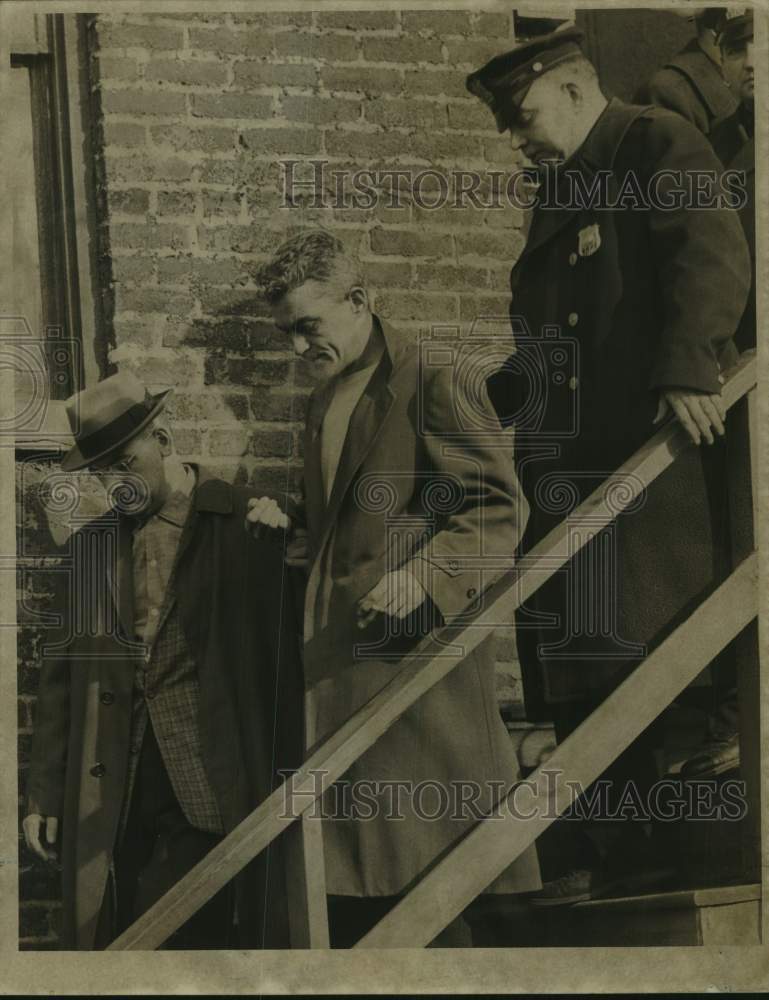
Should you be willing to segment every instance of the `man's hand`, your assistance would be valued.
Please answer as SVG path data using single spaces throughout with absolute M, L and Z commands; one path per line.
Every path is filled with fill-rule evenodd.
M 375 587 L 358 602 L 358 628 L 365 628 L 379 612 L 401 619 L 405 618 L 425 601 L 427 595 L 416 577 L 406 568 L 385 574 Z
M 58 817 L 45 817 L 39 814 L 31 813 L 24 818 L 22 825 L 26 846 L 45 861 L 54 861 L 57 857 L 56 851 L 51 847 L 46 848 L 41 842 L 40 837 L 43 825 L 45 825 L 45 840 L 48 845 L 55 844 L 58 833 Z
M 254 538 L 264 538 L 269 537 L 279 530 L 290 531 L 291 527 L 291 518 L 281 510 L 277 502 L 273 499 L 266 497 L 248 499 L 248 505 L 249 509 L 245 521 L 246 530 L 250 532 Z
M 699 393 L 683 389 L 663 389 L 660 394 L 660 403 L 653 423 L 658 423 L 671 409 L 695 445 L 699 445 L 703 437 L 708 444 L 714 444 L 713 428 L 719 436 L 724 436 L 724 421 L 726 417 L 726 411 L 720 394 Z
M 307 568 L 309 559 L 308 532 L 304 529 L 296 528 L 286 548 L 285 557 L 285 563 L 290 566 L 305 569 Z

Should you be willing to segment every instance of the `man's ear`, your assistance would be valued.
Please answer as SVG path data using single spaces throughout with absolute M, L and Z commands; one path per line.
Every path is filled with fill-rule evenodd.
M 369 311 L 369 299 L 366 289 L 360 286 L 355 286 L 349 292 L 347 297 L 350 302 L 353 311 L 356 315 L 364 311 Z
M 584 97 L 582 90 L 579 84 L 573 81 L 566 81 L 561 86 L 562 92 L 568 96 L 573 107 L 579 107 L 583 103 Z

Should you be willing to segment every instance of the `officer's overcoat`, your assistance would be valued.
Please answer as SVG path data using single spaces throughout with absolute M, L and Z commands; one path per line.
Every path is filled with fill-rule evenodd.
M 660 199 L 671 201 L 687 170 L 721 170 L 705 137 L 674 113 L 611 101 L 577 153 L 561 168 L 549 192 L 540 189 L 540 199 L 567 207 L 535 207 L 526 247 L 511 273 L 511 314 L 519 349 L 488 387 L 499 413 L 516 427 L 516 464 L 532 513 L 520 548 L 525 553 L 653 434 L 660 387 L 677 386 L 710 393 L 719 392 L 722 374 L 737 357 L 731 338 L 743 312 L 750 281 L 748 252 L 737 213 L 730 209 L 662 208 L 657 199 L 632 195 L 637 206 L 611 209 L 569 202 L 569 189 L 586 191 L 603 176 L 608 194 L 600 204 L 612 205 L 627 173 L 634 173 L 642 193 L 657 184 Z M 545 714 L 544 702 L 578 699 L 612 684 L 691 607 L 712 583 L 723 559 L 718 541 L 724 515 L 717 486 L 724 486 L 718 469 L 722 448 L 692 447 L 661 476 L 638 503 L 539 592 L 518 617 L 518 643 L 530 713 Z M 536 618 L 532 607 L 557 618 Z

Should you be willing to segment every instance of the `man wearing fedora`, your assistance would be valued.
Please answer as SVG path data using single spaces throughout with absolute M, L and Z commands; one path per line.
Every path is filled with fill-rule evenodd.
M 663 417 L 677 418 L 697 447 L 686 450 L 632 505 L 586 545 L 516 613 L 517 638 L 528 716 L 553 719 L 557 741 L 561 742 L 704 597 L 726 567 L 722 517 L 724 493 L 722 374 L 738 357 L 732 339 L 746 303 L 750 281 L 748 250 L 736 211 L 718 203 L 696 208 L 685 184 L 692 173 L 717 179 L 721 166 L 704 135 L 680 115 L 660 108 L 631 105 L 604 96 L 595 69 L 581 51 L 579 29 L 567 28 L 529 41 L 495 58 L 467 78 L 467 88 L 491 108 L 499 131 L 510 133 L 513 150 L 529 160 L 540 182 L 526 244 L 511 272 L 512 314 L 518 349 L 488 385 L 502 423 L 515 426 L 515 462 L 531 513 L 519 551 L 526 554 L 596 488 L 613 489 L 611 474 L 653 435 Z M 542 904 L 571 903 L 605 891 L 619 879 L 634 887 L 662 878 L 667 865 L 643 826 L 627 824 L 617 872 L 583 837 L 572 855 L 563 843 L 546 870 Z M 631 779 L 642 797 L 658 777 L 653 752 L 654 726 L 649 728 L 606 773 L 619 796 Z M 530 371 L 542 368 L 543 381 L 533 384 Z
M 76 444 L 62 460 L 63 471 L 92 473 L 103 480 L 112 506 L 71 538 L 72 567 L 63 619 L 44 649 L 23 831 L 29 848 L 46 861 L 62 855 L 63 948 L 102 949 L 168 890 L 272 791 L 278 769 L 298 767 L 301 760 L 301 672 L 290 573 L 275 547 L 242 535 L 250 489 L 233 486 L 181 461 L 174 450 L 172 433 L 160 417 L 170 392 L 151 395 L 133 375 L 120 372 L 77 394 L 66 405 Z M 278 847 L 256 859 L 170 938 L 165 948 L 284 947 L 283 874 Z

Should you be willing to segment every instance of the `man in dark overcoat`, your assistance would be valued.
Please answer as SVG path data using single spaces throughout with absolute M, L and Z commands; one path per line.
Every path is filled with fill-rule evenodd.
M 298 767 L 302 750 L 299 626 L 291 593 L 291 574 L 275 547 L 243 537 L 243 523 L 251 490 L 232 486 L 179 459 L 161 413 L 169 392 L 151 395 L 131 373 L 119 373 L 85 390 L 67 402 L 76 442 L 61 464 L 64 471 L 88 470 L 103 479 L 111 501 L 110 510 L 76 530 L 70 542 L 70 572 L 61 625 L 48 636 L 42 666 L 23 829 L 28 846 L 46 861 L 61 855 L 63 909 L 62 948 L 87 950 L 106 946 L 172 886 L 274 789 L 277 770 Z M 287 943 L 280 845 L 274 845 L 171 936 L 165 948 L 286 947 Z
M 748 252 L 737 213 L 717 200 L 719 163 L 704 135 L 677 114 L 604 97 L 593 67 L 581 52 L 579 30 L 563 29 L 495 58 L 468 78 L 468 88 L 492 108 L 499 131 L 510 131 L 514 148 L 535 165 L 541 182 L 525 247 L 511 274 L 511 314 L 518 350 L 490 382 L 490 392 L 503 422 L 516 426 L 515 462 L 532 513 L 520 549 L 525 554 L 597 487 L 623 492 L 610 475 L 655 433 L 660 419 L 672 412 L 696 444 L 712 445 L 723 432 L 722 374 L 737 357 L 732 338 L 744 308 L 750 283 Z M 693 610 L 724 568 L 719 536 L 722 456 L 690 448 L 520 610 L 515 623 L 529 714 L 554 718 L 557 740 L 567 736 L 644 655 Z M 641 790 L 657 777 L 653 759 L 639 741 L 616 762 L 615 781 L 631 776 Z M 573 901 L 593 893 L 592 863 L 581 859 L 575 882 L 553 886 L 553 901 Z M 710 192 L 697 196 L 694 177 L 709 177 Z M 691 207 L 700 196 L 708 207 Z
M 276 321 L 319 382 L 310 399 L 306 426 L 303 508 L 286 511 L 269 502 L 256 503 L 248 516 L 254 525 L 307 530 L 307 589 L 305 605 L 304 656 L 308 748 L 323 741 L 389 682 L 403 657 L 432 626 L 457 619 L 480 601 L 482 592 L 509 564 L 528 515 L 511 462 L 509 439 L 502 439 L 483 384 L 475 400 L 454 368 L 459 344 L 437 342 L 424 349 L 413 335 L 393 329 L 373 314 L 358 262 L 332 233 L 309 229 L 288 240 L 260 272 L 260 282 Z M 323 827 L 332 948 L 350 946 L 483 816 L 519 777 L 518 761 L 496 703 L 494 635 L 488 635 L 359 758 L 336 788 Z M 493 883 L 492 892 L 521 893 L 540 888 L 536 851 L 530 847 Z M 468 929 L 459 918 L 435 942 L 440 945 L 470 945 Z M 474 803 L 458 801 L 463 787 Z
M 655 72 L 651 79 L 640 87 L 634 97 L 634 103 L 641 105 L 653 104 L 677 112 L 705 134 L 709 134 L 714 122 L 734 112 L 737 103 L 724 78 L 721 68 L 721 53 L 718 41 L 719 32 L 727 16 L 726 8 L 698 8 L 692 17 L 696 28 L 696 36 L 677 54 Z M 682 11 L 681 16 L 691 17 L 687 11 Z

